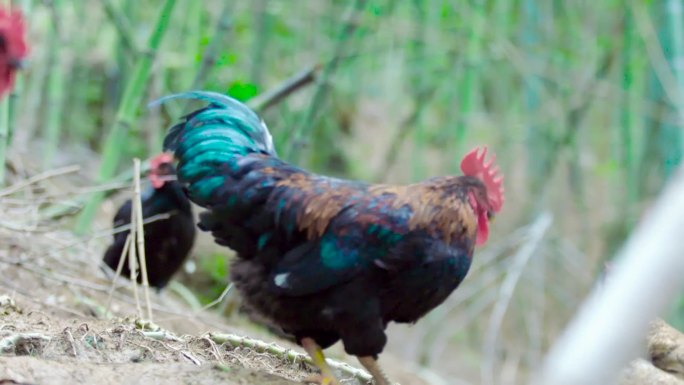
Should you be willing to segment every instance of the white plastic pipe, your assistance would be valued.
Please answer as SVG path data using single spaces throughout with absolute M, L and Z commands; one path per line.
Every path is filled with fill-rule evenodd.
M 637 357 L 644 343 L 649 323 L 662 313 L 681 292 L 684 286 L 684 169 L 680 168 L 663 193 L 623 247 L 611 272 L 611 276 L 600 289 L 594 290 L 573 320 L 550 351 L 538 382 L 544 385 L 605 385 L 614 384 L 620 372 L 629 362 Z

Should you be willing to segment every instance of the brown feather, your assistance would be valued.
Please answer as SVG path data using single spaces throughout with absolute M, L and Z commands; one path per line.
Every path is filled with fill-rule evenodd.
M 297 224 L 299 229 L 307 233 L 307 238 L 311 239 L 322 236 L 329 223 L 344 207 L 345 201 L 348 196 L 359 192 L 352 186 L 337 187 L 333 188 L 325 179 L 313 179 L 311 175 L 299 173 L 277 183 L 279 187 L 284 186 L 301 191 L 304 198 L 300 210 L 297 215 Z M 312 194 L 311 192 L 323 188 L 325 191 L 321 194 Z
M 372 199 L 382 195 L 387 195 L 394 209 L 399 209 L 404 206 L 409 206 L 413 213 L 408 224 L 410 230 L 425 230 L 431 233 L 441 235 L 447 244 L 459 237 L 474 238 L 477 230 L 477 217 L 467 200 L 466 189 L 461 177 L 442 177 L 408 185 L 370 185 L 366 190 L 358 185 L 333 183 L 329 180 L 318 178 L 310 174 L 296 173 L 277 183 L 277 186 L 291 188 L 300 192 L 300 207 L 296 219 L 298 228 L 306 233 L 308 240 L 321 237 L 332 219 L 339 215 L 351 195 L 359 195 L 359 200 Z M 315 191 L 323 191 L 320 193 L 312 193 Z M 374 219 L 369 217 L 369 222 Z
M 477 229 L 477 218 L 472 208 L 458 191 L 464 188 L 459 177 L 441 177 L 410 185 L 398 186 L 375 185 L 368 190 L 375 195 L 386 194 L 394 194 L 393 206 L 396 210 L 407 204 L 412 209 L 413 213 L 408 225 L 411 230 L 421 229 L 429 231 L 433 229 L 438 231 L 444 238 L 445 242 L 449 243 L 454 239 L 461 236 L 474 237 Z

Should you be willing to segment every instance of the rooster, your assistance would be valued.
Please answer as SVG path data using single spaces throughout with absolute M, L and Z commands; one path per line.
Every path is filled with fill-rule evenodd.
M 170 154 L 163 153 L 150 160 L 150 172 L 148 178 L 151 185 L 143 193 L 141 197 L 144 220 L 153 220 L 144 225 L 144 232 L 146 264 L 149 284 L 160 290 L 166 286 L 172 276 L 176 273 L 188 256 L 194 242 L 196 231 L 191 205 L 179 183 L 175 180 L 170 180 L 175 174 L 175 169 L 172 163 L 173 159 Z M 128 235 L 128 231 L 114 233 L 114 242 L 107 248 L 102 260 L 113 270 L 117 269 Z M 118 210 L 113 221 L 113 226 L 117 228 L 130 225 L 132 205 L 131 200 L 127 200 Z M 130 272 L 127 263 L 123 263 L 122 276 L 130 277 Z
M 356 356 L 379 385 L 392 383 L 376 361 L 387 341 L 385 330 L 389 322 L 414 323 L 445 300 L 459 285 L 469 270 L 475 246 L 487 242 L 491 218 L 503 208 L 503 179 L 493 161 L 485 161 L 486 150 L 472 150 L 460 163 L 464 176 L 437 177 L 411 185 L 377 185 L 317 175 L 278 159 L 269 130 L 261 119 L 242 103 L 218 93 L 195 91 L 161 98 L 154 105 L 173 99 L 198 99 L 209 104 L 189 114 L 169 130 L 164 143 L 165 149 L 173 151 L 178 162 L 178 179 L 186 186 L 190 200 L 209 210 L 200 215 L 200 229 L 211 232 L 217 243 L 232 248 L 238 253 L 230 268 L 231 278 L 249 308 L 294 337 L 307 352 L 321 372 L 315 383 L 338 384 L 321 351 L 341 339 L 347 353 Z
M 17 70 L 21 68 L 28 53 L 28 46 L 26 42 L 26 29 L 24 19 L 22 15 L 19 11 L 14 11 L 4 8 L 0 8 L 0 96 L 7 94 L 13 86 Z

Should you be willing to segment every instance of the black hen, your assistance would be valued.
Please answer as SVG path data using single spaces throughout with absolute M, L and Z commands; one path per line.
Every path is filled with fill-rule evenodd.
M 168 154 L 161 154 L 150 161 L 150 171 L 149 178 L 151 186 L 145 189 L 141 195 L 144 221 L 158 215 L 168 214 L 168 218 L 159 219 L 144 225 L 146 265 L 149 285 L 161 289 L 166 286 L 171 278 L 179 269 L 187 257 L 194 243 L 196 232 L 191 205 L 180 184 L 174 179 L 175 169 L 172 163 L 172 157 Z M 109 246 L 104 255 L 103 260 L 113 270 L 117 269 L 122 251 L 129 231 L 124 231 L 115 234 L 113 243 Z M 132 204 L 128 199 L 118 210 L 113 221 L 114 228 L 130 225 Z M 122 272 L 123 277 L 131 277 L 128 263 L 124 262 Z

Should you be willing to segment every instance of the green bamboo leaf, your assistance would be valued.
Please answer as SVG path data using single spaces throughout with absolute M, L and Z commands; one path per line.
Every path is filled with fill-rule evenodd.
M 227 92 L 229 96 L 231 96 L 241 101 L 246 101 L 250 99 L 259 93 L 257 85 L 248 82 L 238 81 L 234 81 L 229 87 Z

